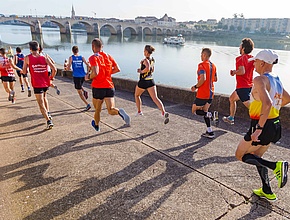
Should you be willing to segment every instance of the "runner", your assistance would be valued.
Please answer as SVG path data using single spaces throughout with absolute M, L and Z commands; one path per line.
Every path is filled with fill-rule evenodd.
M 137 71 L 140 75 L 139 81 L 135 89 L 135 98 L 137 109 L 138 110 L 136 116 L 140 115 L 142 116 L 143 114 L 141 108 L 142 101 L 141 100 L 141 96 L 145 90 L 147 90 L 150 96 L 153 101 L 157 106 L 159 108 L 164 119 L 164 124 L 167 124 L 169 121 L 169 113 L 165 111 L 164 106 L 162 102 L 157 96 L 157 92 L 155 83 L 153 78 L 154 66 L 155 61 L 153 57 L 151 59 L 151 54 L 155 51 L 154 47 L 150 45 L 146 45 L 144 50 L 144 54 L 145 58 L 140 62 L 141 66 Z
M 56 73 L 56 68 L 47 54 L 45 57 L 39 54 L 39 45 L 37 41 L 32 41 L 29 43 L 31 54 L 25 56 L 23 69 L 23 73 L 27 75 L 27 69 L 28 67 L 31 77 L 31 81 L 35 96 L 41 112 L 43 116 L 47 122 L 47 129 L 51 129 L 53 127 L 52 118 L 50 114 L 48 102 L 46 93 L 51 83 L 50 81 L 53 80 Z M 48 75 L 48 64 L 52 71 L 51 76 Z
M 254 48 L 254 42 L 249 38 L 244 38 L 241 43 L 239 49 L 241 56 L 237 57 L 236 60 L 236 70 L 232 70 L 230 71 L 230 75 L 232 76 L 236 75 L 236 90 L 231 94 L 229 98 L 230 106 L 230 115 L 227 117 L 223 117 L 223 121 L 228 123 L 232 125 L 234 124 L 234 119 L 236 111 L 236 101 L 241 100 L 244 105 L 248 108 L 249 106 L 250 94 L 253 83 L 253 72 L 254 68 L 253 61 L 249 61 L 247 60 L 254 56 L 250 55 L 250 54 Z
M 215 137 L 213 130 L 212 131 L 210 120 L 214 120 L 214 123 L 218 123 L 218 112 L 214 110 L 213 114 L 208 111 L 214 97 L 214 82 L 217 82 L 217 77 L 216 66 L 209 60 L 211 56 L 212 52 L 210 48 L 203 48 L 201 54 L 201 58 L 202 62 L 198 64 L 198 68 L 197 72 L 198 80 L 197 84 L 191 87 L 191 92 L 195 92 L 197 89 L 196 98 L 192 107 L 192 113 L 198 115 L 203 116 L 207 127 L 207 131 L 201 135 L 204 137 L 211 138 L 211 139 Z
M 87 102 L 88 96 L 88 92 L 84 90 L 83 85 L 85 78 L 86 73 L 84 69 L 83 63 L 85 63 L 89 69 L 89 64 L 85 59 L 85 58 L 78 54 L 79 51 L 78 46 L 73 46 L 72 49 L 73 55 L 69 57 L 69 61 L 67 66 L 67 70 L 71 70 L 70 69 L 72 65 L 73 73 L 73 77 L 75 88 L 77 91 L 81 99 L 85 104 L 86 105 L 85 110 L 85 111 L 89 111 L 87 110 L 91 109 L 91 105 Z
M 115 91 L 111 76 L 111 75 L 121 71 L 120 70 L 118 65 L 112 56 L 102 51 L 103 45 L 100 39 L 96 38 L 92 42 L 92 51 L 95 53 L 88 59 L 91 67 L 92 73 L 85 78 L 88 79 L 92 79 L 93 104 L 95 108 L 94 120 L 92 120 L 92 125 L 96 131 L 100 131 L 100 125 L 99 127 L 100 118 L 100 114 L 102 109 L 102 105 L 104 101 L 105 101 L 109 115 L 120 115 L 127 125 L 130 125 L 130 118 L 128 114 L 123 109 L 119 109 L 115 108 L 115 102 L 114 95 Z
M 54 63 L 55 65 L 55 61 L 47 54 L 43 52 L 43 49 L 42 45 L 39 45 L 39 54 L 43 56 L 47 56 L 48 60 L 49 58 L 53 65 Z M 54 88 L 58 96 L 59 94 L 60 96 L 60 91 L 57 86 L 53 83 L 51 81 L 51 83 L 50 87 Z M 51 70 L 49 64 L 48 66 L 48 73 L 50 77 L 51 74 Z
M 8 94 L 8 100 L 12 102 L 13 105 L 15 102 L 15 90 L 14 92 L 15 78 L 14 69 L 20 71 L 20 73 L 22 73 L 22 69 L 21 69 L 15 65 L 12 58 L 8 58 L 6 55 L 6 52 L 4 48 L 0 48 L 0 73 L 3 86 L 5 90 Z
M 268 149 L 271 142 L 275 143 L 281 138 L 281 123 L 279 117 L 280 108 L 290 102 L 290 95 L 284 90 L 281 82 L 278 76 L 272 73 L 273 64 L 278 63 L 278 56 L 274 51 L 268 50 L 262 50 L 253 58 L 255 69 L 260 76 L 255 77 L 254 84 L 251 94 L 251 98 L 249 106 L 249 113 L 251 120 L 250 129 L 239 144 L 236 151 L 236 155 L 237 159 L 249 164 L 256 166 L 262 182 L 262 188 L 253 190 L 253 193 L 260 197 L 264 197 L 270 201 L 274 201 L 277 199 L 276 195 L 272 191 L 268 174 L 268 168 L 272 170 L 278 181 L 278 187 L 280 188 L 284 187 L 287 181 L 288 162 L 284 161 L 271 162 L 261 158 Z
M 27 87 L 28 91 L 28 97 L 31 97 L 31 90 L 30 85 L 29 83 L 27 74 L 21 74 L 19 70 L 16 70 L 18 77 L 19 77 L 19 81 L 21 86 L 21 92 L 23 92 L 25 91 L 23 81 L 24 81 Z M 23 68 L 24 58 L 25 57 L 23 53 L 20 52 L 22 52 L 20 47 L 17 47 L 16 50 L 16 55 L 14 55 L 14 62 L 18 68 L 19 67 L 21 69 Z M 22 78 L 23 76 L 23 80 Z

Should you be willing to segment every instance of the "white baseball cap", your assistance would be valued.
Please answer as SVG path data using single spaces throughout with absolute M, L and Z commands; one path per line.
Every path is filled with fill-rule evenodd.
M 248 60 L 250 61 L 258 59 L 263 61 L 269 64 L 274 64 L 278 63 L 278 58 L 279 58 L 275 51 L 269 49 L 265 49 L 261 51 L 256 55 L 256 56 L 249 59 Z

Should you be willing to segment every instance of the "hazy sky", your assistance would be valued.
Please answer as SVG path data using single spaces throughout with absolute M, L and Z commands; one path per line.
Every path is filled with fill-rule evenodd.
M 243 1 L 227 0 L 143 0 L 59 0 L 1 0 L 0 5 L 0 13 L 7 15 L 13 14 L 22 15 L 44 15 L 67 16 L 71 16 L 71 8 L 73 3 L 77 15 L 93 16 L 107 18 L 113 17 L 123 19 L 133 19 L 138 16 L 154 16 L 160 19 L 166 12 L 170 17 L 174 17 L 178 21 L 195 21 L 211 19 L 232 18 L 234 13 L 243 14 L 245 18 L 290 18 L 290 15 L 288 7 L 288 1 L 284 0 L 277 1 L 263 0 L 243 0 Z

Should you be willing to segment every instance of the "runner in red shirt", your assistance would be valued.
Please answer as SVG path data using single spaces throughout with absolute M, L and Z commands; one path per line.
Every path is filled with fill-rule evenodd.
M 4 48 L 0 48 L 0 72 L 1 78 L 5 91 L 9 94 L 8 99 L 10 102 L 11 100 L 14 105 L 15 101 L 14 95 L 15 97 L 14 85 L 16 80 L 15 79 L 14 69 L 20 71 L 22 74 L 22 69 L 21 69 L 15 65 L 12 58 L 7 58 L 5 49 Z
M 236 60 L 236 70 L 232 70 L 230 71 L 230 75 L 232 76 L 236 75 L 236 90 L 231 94 L 229 98 L 230 106 L 230 115 L 227 117 L 223 117 L 223 121 L 224 121 L 232 125 L 234 124 L 234 118 L 236 111 L 236 102 L 240 99 L 247 108 L 249 107 L 250 94 L 253 83 L 253 81 L 254 61 L 247 61 L 254 56 L 250 55 L 254 47 L 254 42 L 249 38 L 244 38 L 241 43 L 240 47 L 239 48 L 241 56 L 237 57 Z
M 216 66 L 209 60 L 212 53 L 210 48 L 203 48 L 201 54 L 201 58 L 202 62 L 199 63 L 197 73 L 198 77 L 198 81 L 196 85 L 193 85 L 191 89 L 194 93 L 197 89 L 196 98 L 192 107 L 192 113 L 198 115 L 203 116 L 207 127 L 207 131 L 201 136 L 209 138 L 214 138 L 215 136 L 211 127 L 210 119 L 214 120 L 214 122 L 218 123 L 218 114 L 215 110 L 213 114 L 208 111 L 213 99 L 214 95 L 214 82 L 217 82 L 217 77 Z
M 102 51 L 103 45 L 100 39 L 96 38 L 92 42 L 92 49 L 94 53 L 89 59 L 89 62 L 91 66 L 92 71 L 90 75 L 86 75 L 86 79 L 92 79 L 93 104 L 95 108 L 94 120 L 92 120 L 92 125 L 96 131 L 100 131 L 99 123 L 100 121 L 100 115 L 102 107 L 103 102 L 105 101 L 109 115 L 120 115 L 127 125 L 130 125 L 130 118 L 128 114 L 122 109 L 115 108 L 115 104 L 114 95 L 115 91 L 113 82 L 111 76 L 113 74 L 120 72 L 120 68 L 112 56 Z
M 47 122 L 47 129 L 51 129 L 53 127 L 52 118 L 49 111 L 49 107 L 47 98 L 46 93 L 56 73 L 56 68 L 49 58 L 39 54 L 39 45 L 37 41 L 32 41 L 29 43 L 31 54 L 27 55 L 24 60 L 23 73 L 27 75 L 27 69 L 28 67 L 31 77 L 31 84 L 34 89 L 34 93 L 39 106 L 41 112 L 43 116 Z M 50 67 L 52 72 L 50 77 L 48 74 L 48 64 Z

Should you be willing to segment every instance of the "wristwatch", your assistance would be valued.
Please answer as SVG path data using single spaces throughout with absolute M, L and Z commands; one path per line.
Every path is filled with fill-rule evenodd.
M 258 124 L 256 124 L 256 129 L 258 130 L 262 130 L 264 128 L 262 127 Z

